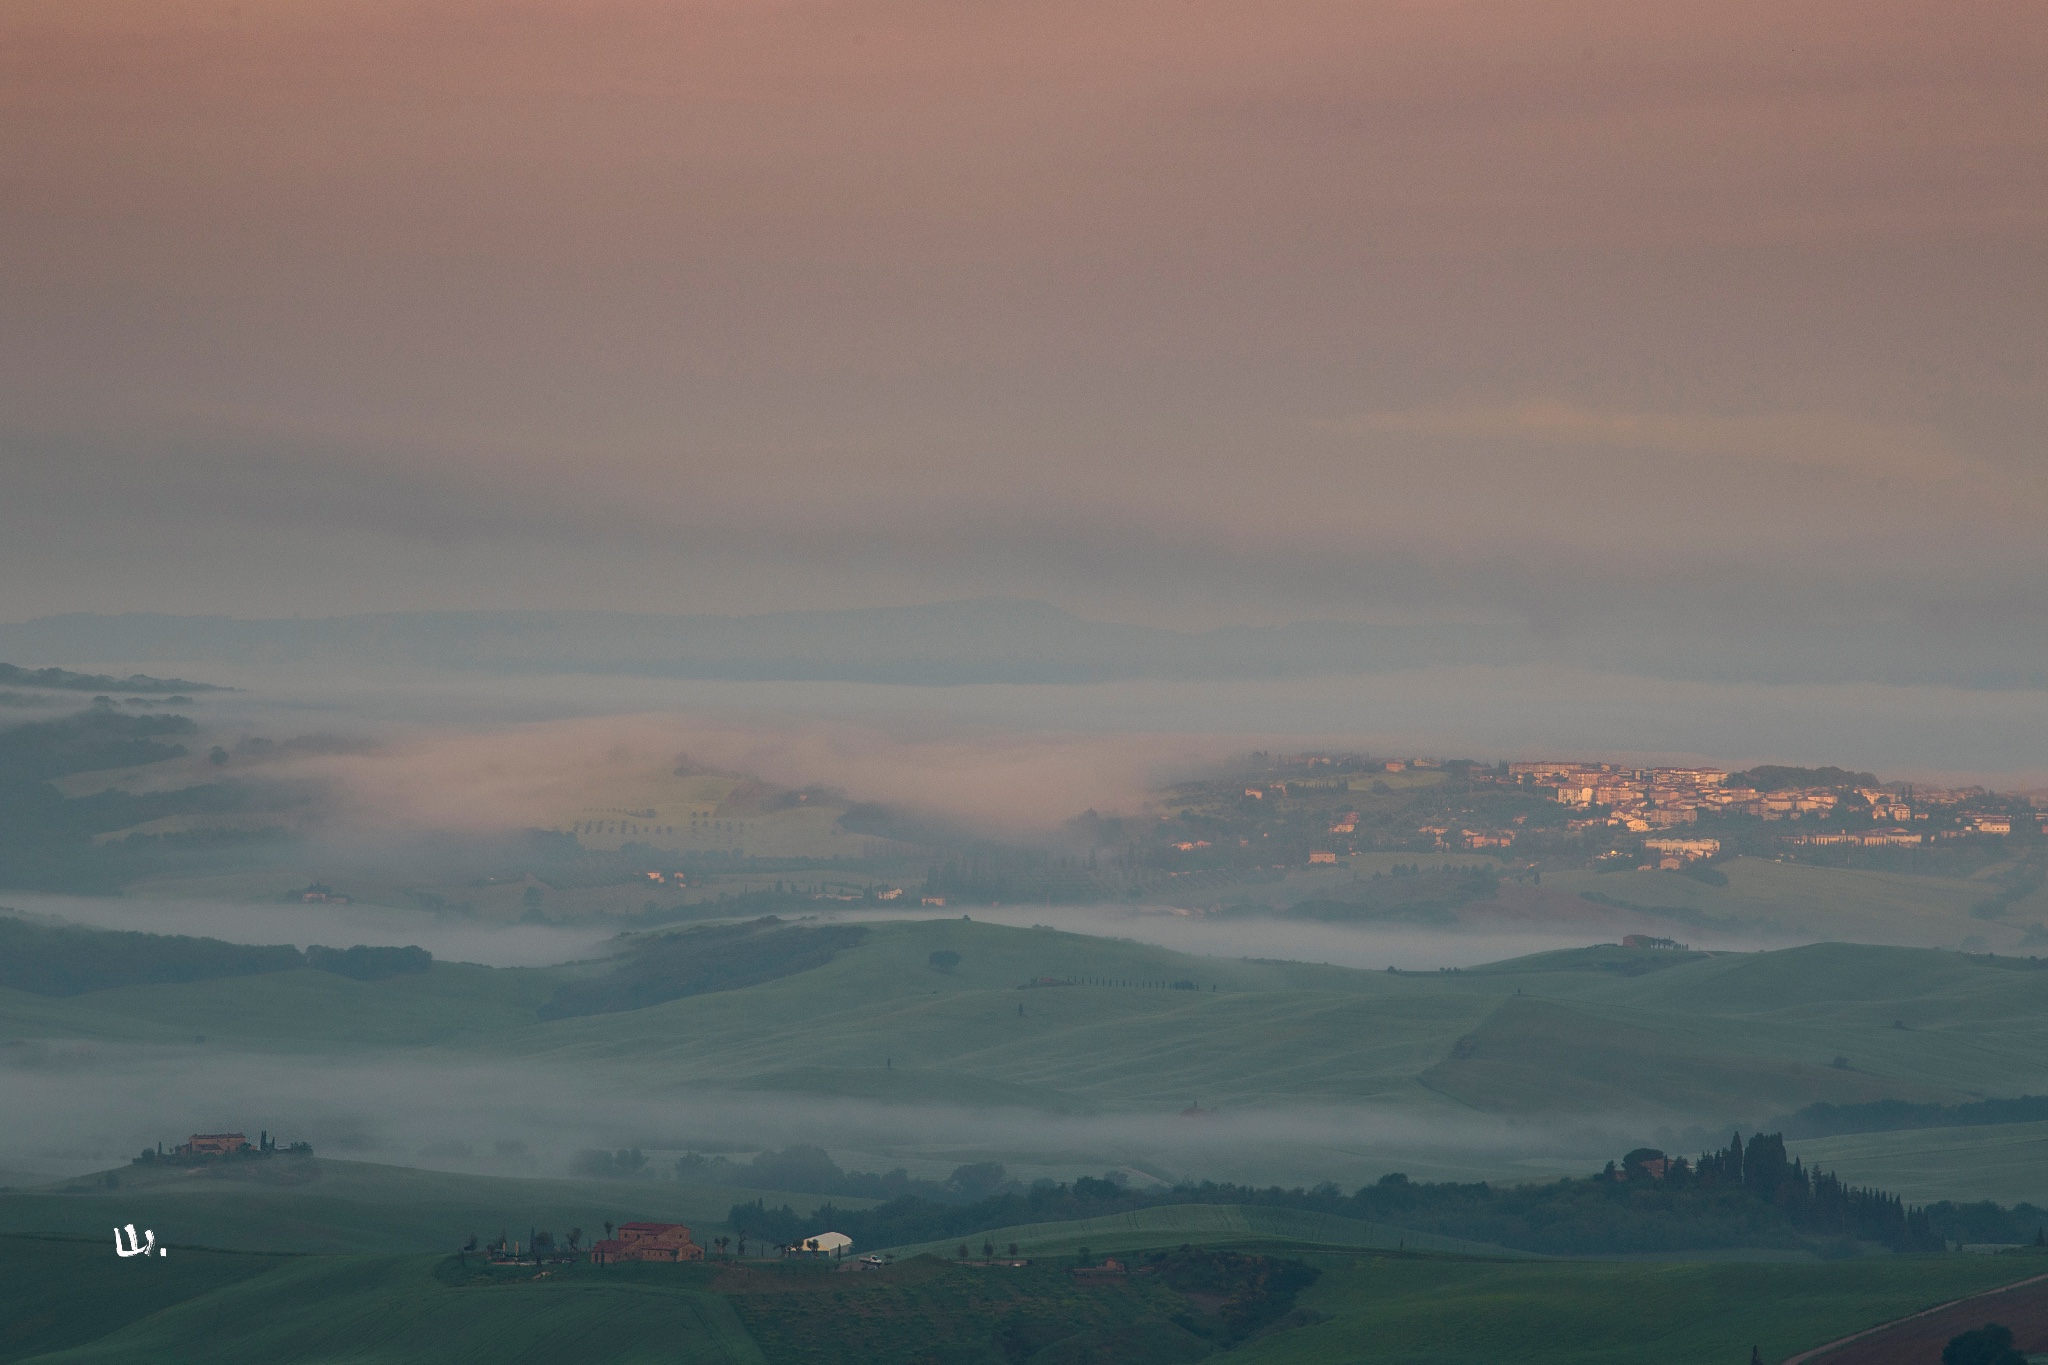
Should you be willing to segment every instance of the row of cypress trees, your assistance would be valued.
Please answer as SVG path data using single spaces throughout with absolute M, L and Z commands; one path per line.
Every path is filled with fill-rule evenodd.
M 1706 1190 L 1739 1189 L 1782 1210 L 1794 1227 L 1809 1233 L 1852 1237 L 1900 1250 L 1937 1251 L 1944 1247 L 1924 1210 L 1907 1206 L 1900 1197 L 1876 1188 L 1849 1186 L 1831 1172 L 1807 1170 L 1798 1158 L 1788 1158 L 1782 1133 L 1754 1133 L 1746 1144 L 1737 1132 L 1727 1148 L 1704 1154 L 1689 1171 L 1682 1157 L 1670 1164 L 1664 1178 L 1681 1186 L 1690 1181 Z

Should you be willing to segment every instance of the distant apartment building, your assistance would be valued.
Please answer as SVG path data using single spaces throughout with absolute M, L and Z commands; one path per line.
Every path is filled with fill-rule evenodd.
M 1780 820 L 1808 814 L 1830 814 L 1838 804 L 1838 796 L 1830 789 L 1810 788 L 1772 793 L 1753 803 L 1753 812 L 1765 820 Z
M 1784 842 L 1794 846 L 1880 847 L 1917 847 L 1925 842 L 1925 836 L 1916 831 L 1894 829 L 1883 831 L 1847 831 L 1806 833 L 1784 837 Z
M 1660 838 L 1645 839 L 1644 846 L 1646 850 L 1690 861 L 1710 858 L 1720 853 L 1721 845 L 1719 839 L 1705 838 Z
M 1653 780 L 1662 785 L 1697 788 L 1716 787 L 1725 784 L 1728 774 L 1723 770 L 1707 768 L 1658 768 L 1650 770 Z
M 1606 765 L 1552 760 L 1533 762 L 1511 762 L 1508 766 L 1508 774 L 1511 781 L 1520 785 L 1555 785 L 1564 780 L 1614 771 Z

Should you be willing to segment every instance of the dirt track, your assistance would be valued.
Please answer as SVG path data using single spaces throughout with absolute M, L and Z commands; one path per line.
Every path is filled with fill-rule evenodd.
M 2018 1348 L 2027 1353 L 2048 1350 L 2048 1275 L 2041 1275 L 1995 1291 L 1955 1301 L 1788 1358 L 1783 1365 L 1938 1365 L 1943 1347 L 1956 1335 L 1994 1321 L 2012 1329 Z

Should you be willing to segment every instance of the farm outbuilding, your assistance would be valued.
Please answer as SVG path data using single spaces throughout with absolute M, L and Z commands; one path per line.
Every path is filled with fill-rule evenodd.
M 851 1251 L 853 1244 L 852 1239 L 844 1234 L 828 1231 L 804 1239 L 788 1248 L 786 1254 L 793 1256 L 814 1257 L 840 1257 Z

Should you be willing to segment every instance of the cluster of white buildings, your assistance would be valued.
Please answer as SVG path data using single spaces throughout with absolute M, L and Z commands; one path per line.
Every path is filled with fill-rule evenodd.
M 1695 822 L 1702 811 L 1753 813 L 1768 819 L 1832 810 L 1837 799 L 1833 791 L 1817 790 L 1764 794 L 1750 788 L 1727 786 L 1728 773 L 1718 769 L 1684 767 L 1636 768 L 1577 762 L 1510 763 L 1509 782 L 1550 790 L 1558 802 L 1583 809 L 1599 806 L 1608 809 L 1609 817 L 1599 823 L 1638 832 Z
M 1763 793 L 1752 788 L 1728 785 L 1729 773 L 1719 769 L 1688 767 L 1629 768 L 1615 765 L 1569 762 L 1510 763 L 1509 782 L 1551 790 L 1558 802 L 1583 809 L 1603 806 L 1609 813 L 1605 820 L 1585 821 L 1641 832 L 1695 822 L 1702 812 L 1754 815 L 1767 821 L 1833 813 L 1840 801 L 1839 793 L 1829 788 L 1806 788 Z M 1886 818 L 1904 820 L 1912 815 L 1904 797 L 1899 794 L 1875 790 L 1864 793 L 1876 810 L 1881 802 Z
M 1719 769 L 1684 767 L 1632 768 L 1609 764 L 1550 761 L 1509 763 L 1508 782 L 1550 791 L 1557 802 L 1582 809 L 1605 808 L 1608 815 L 1570 822 L 1573 829 L 1607 826 L 1643 833 L 1697 821 L 1702 812 L 1750 815 L 1768 821 L 1834 815 L 1846 802 L 1842 789 L 1813 787 L 1766 792 L 1728 784 L 1729 774 Z M 2013 818 L 2003 813 L 1972 813 L 1967 807 L 1987 794 L 1981 789 L 1856 787 L 1848 809 L 1897 828 L 1841 834 L 1805 834 L 1789 836 L 1794 843 L 1905 846 L 1971 834 L 2011 834 Z

